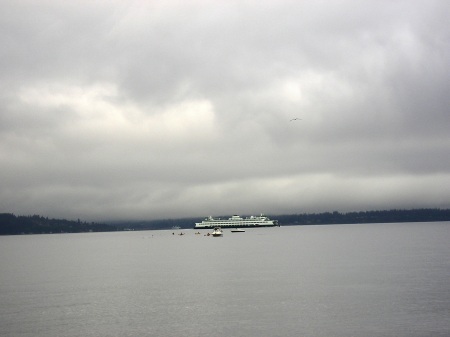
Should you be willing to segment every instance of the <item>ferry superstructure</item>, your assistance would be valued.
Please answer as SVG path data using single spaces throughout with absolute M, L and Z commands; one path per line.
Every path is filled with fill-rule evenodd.
M 195 224 L 195 229 L 210 228 L 220 227 L 225 228 L 235 228 L 258 227 L 271 227 L 278 226 L 278 221 L 270 219 L 262 214 L 259 216 L 250 216 L 244 218 L 238 215 L 234 215 L 228 219 L 214 218 L 210 216 L 206 218 L 201 222 Z

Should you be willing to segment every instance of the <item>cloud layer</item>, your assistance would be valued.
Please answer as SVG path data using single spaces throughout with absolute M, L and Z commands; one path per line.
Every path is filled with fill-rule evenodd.
M 0 2 L 0 74 L 0 211 L 94 220 L 171 218 L 189 216 L 264 213 L 270 214 L 422 207 L 450 207 L 450 135 L 447 128 L 450 124 L 450 3 L 446 1 L 387 1 L 365 2 L 347 0 L 334 2 L 316 1 L 161 1 L 79 1 L 72 3 L 49 1 Z

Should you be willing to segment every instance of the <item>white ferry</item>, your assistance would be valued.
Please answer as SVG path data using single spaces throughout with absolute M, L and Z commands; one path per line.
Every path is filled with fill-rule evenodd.
M 201 222 L 195 224 L 195 229 L 206 228 L 213 228 L 217 227 L 228 228 L 232 227 L 235 228 L 258 227 L 271 227 L 278 226 L 278 221 L 270 219 L 262 214 L 259 216 L 252 216 L 243 218 L 238 215 L 234 215 L 228 219 L 214 218 L 210 216 L 206 218 Z

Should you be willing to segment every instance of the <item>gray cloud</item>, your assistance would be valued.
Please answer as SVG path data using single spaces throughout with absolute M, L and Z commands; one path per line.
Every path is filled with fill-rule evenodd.
M 70 4 L 41 1 L 1 2 L 0 7 L 1 45 L 0 76 L 0 210 L 7 212 L 98 220 L 117 219 L 136 219 L 240 213 L 281 213 L 419 207 L 450 207 L 450 193 L 445 187 L 450 179 L 449 95 L 450 81 L 450 6 L 447 1 L 381 1 L 366 3 L 351 0 L 335 2 L 296 2 L 292 1 L 222 2 L 80 2 Z M 291 117 L 300 117 L 301 121 L 290 122 Z

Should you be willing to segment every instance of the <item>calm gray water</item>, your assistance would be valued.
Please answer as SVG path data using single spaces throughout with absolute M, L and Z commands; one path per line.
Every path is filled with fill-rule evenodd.
M 450 223 L 410 223 L 406 224 L 387 224 L 284 227 L 248 230 L 244 233 L 232 233 L 225 229 L 222 239 L 193 234 L 194 230 L 185 230 L 185 236 L 172 235 L 172 231 L 163 231 L 15 236 L 0 237 L 0 335 L 33 337 L 98 336 L 406 336 L 450 336 Z

